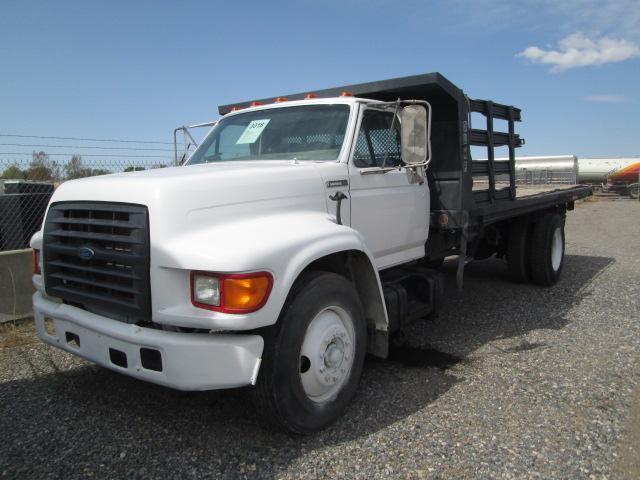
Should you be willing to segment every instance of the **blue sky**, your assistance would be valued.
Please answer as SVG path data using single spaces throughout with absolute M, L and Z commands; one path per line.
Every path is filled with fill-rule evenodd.
M 0 6 L 0 133 L 170 141 L 174 126 L 217 118 L 217 105 L 242 100 L 439 70 L 473 98 L 485 98 L 522 107 L 524 121 L 518 128 L 528 143 L 518 154 L 576 154 L 580 156 L 640 155 L 640 1 L 551 0 L 470 0 L 466 1 L 314 0 L 254 2 L 74 1 L 21 1 L 4 1 Z M 5 145 L 0 151 L 17 151 Z M 2 136 L 0 142 L 15 141 Z

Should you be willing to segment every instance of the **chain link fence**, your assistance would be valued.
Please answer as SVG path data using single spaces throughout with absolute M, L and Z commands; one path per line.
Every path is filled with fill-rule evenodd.
M 28 247 L 31 236 L 40 229 L 47 205 L 55 189 L 62 183 L 69 180 L 112 173 L 162 168 L 174 165 L 172 155 L 147 157 L 143 156 L 111 156 L 107 155 L 89 159 L 83 158 L 79 155 L 74 155 L 67 161 L 58 161 L 43 151 L 31 153 L 31 159 L 26 160 L 18 155 L 13 158 L 0 158 L 0 251 L 16 250 Z

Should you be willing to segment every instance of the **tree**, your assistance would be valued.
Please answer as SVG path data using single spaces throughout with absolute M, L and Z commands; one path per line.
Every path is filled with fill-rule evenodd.
M 27 175 L 27 171 L 21 169 L 15 164 L 14 164 L 7 167 L 2 173 L 0 178 L 5 179 L 22 180 L 26 179 Z
M 73 155 L 70 161 L 64 166 L 65 178 L 68 180 L 70 180 L 84 177 L 89 176 L 86 168 L 83 167 L 82 160 L 80 155 Z
M 51 181 L 56 182 L 60 180 L 61 178 L 60 166 L 54 161 L 50 160 L 48 155 L 43 151 L 37 152 L 32 152 L 32 160 L 29 168 L 26 172 L 26 179 L 36 181 Z
M 84 166 L 80 155 L 73 155 L 70 160 L 64 167 L 65 179 L 70 180 L 87 177 L 107 174 L 112 173 L 108 170 L 104 169 L 94 169 Z

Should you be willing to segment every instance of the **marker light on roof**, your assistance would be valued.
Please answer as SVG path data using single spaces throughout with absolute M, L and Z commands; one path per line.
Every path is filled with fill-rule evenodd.
M 241 110 L 242 108 L 238 106 L 235 106 L 230 109 L 231 113 L 232 112 Z
M 288 98 L 286 97 L 278 97 L 273 101 L 276 103 L 284 102 L 288 101 Z
M 353 97 L 353 95 L 352 93 L 347 91 L 342 91 L 344 92 L 341 92 L 340 96 L 343 97 Z
M 304 99 L 314 99 L 319 97 L 314 93 L 307 93 L 309 94 L 305 95 Z
M 264 105 L 264 103 L 256 101 L 255 101 L 250 104 L 251 107 L 260 106 Z

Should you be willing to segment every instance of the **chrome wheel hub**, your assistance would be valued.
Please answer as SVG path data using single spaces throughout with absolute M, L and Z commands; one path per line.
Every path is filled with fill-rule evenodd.
M 323 403 L 333 400 L 337 395 L 349 377 L 353 363 L 353 358 L 355 350 L 355 333 L 352 319 L 345 310 L 339 307 L 331 306 L 318 313 L 308 326 L 300 353 L 300 376 L 303 389 L 308 398 L 317 403 Z
M 553 234 L 552 240 L 551 257 L 551 262 L 553 270 L 556 271 L 559 269 L 562 261 L 563 254 L 562 233 L 560 228 L 556 228 Z

